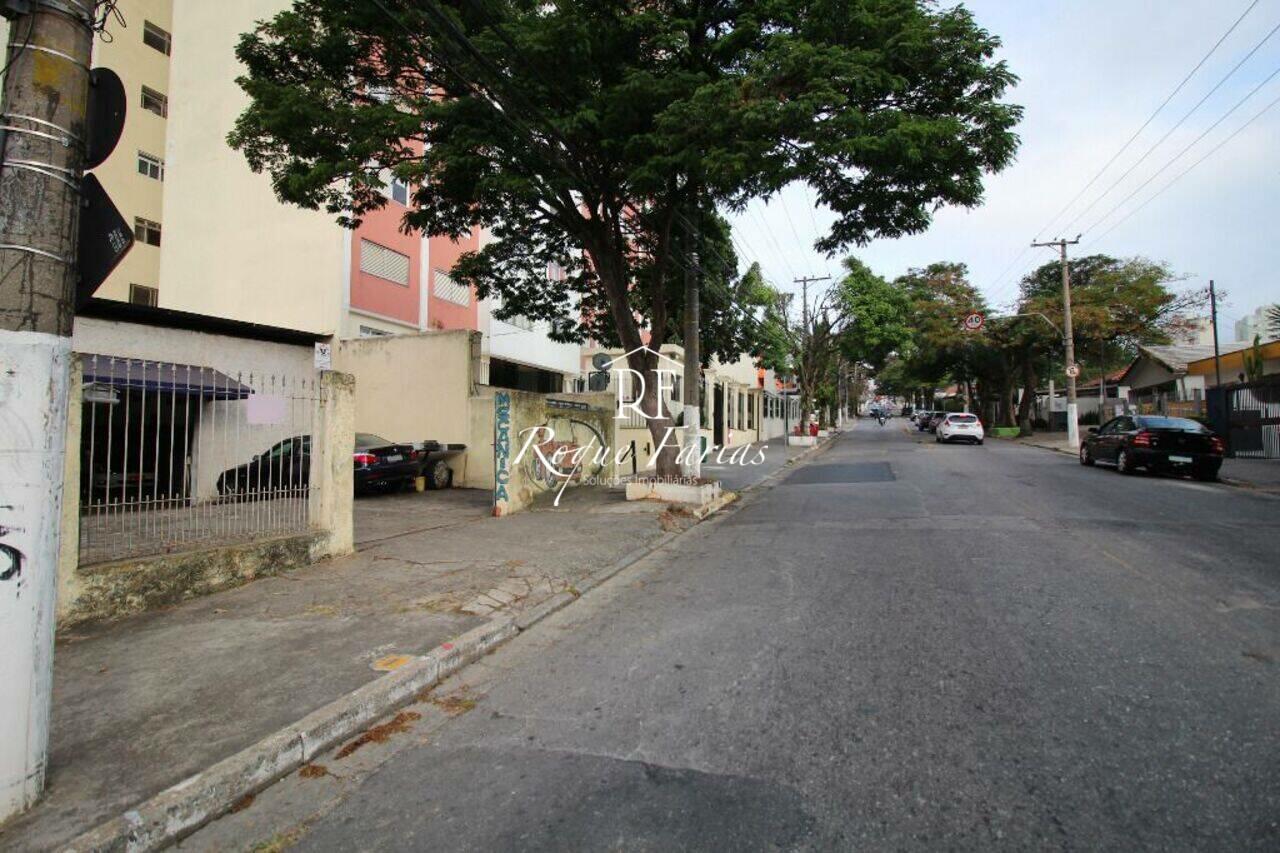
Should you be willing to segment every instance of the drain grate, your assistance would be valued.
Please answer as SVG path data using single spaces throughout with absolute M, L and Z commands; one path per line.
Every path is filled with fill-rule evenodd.
M 870 462 L 866 463 L 837 463 L 806 466 L 787 478 L 785 482 L 792 485 L 878 483 L 895 481 L 896 479 L 889 462 Z

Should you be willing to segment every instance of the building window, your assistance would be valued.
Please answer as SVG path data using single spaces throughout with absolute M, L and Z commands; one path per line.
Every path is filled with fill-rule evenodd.
M 154 287 L 145 286 L 137 284 L 130 284 L 129 295 L 129 302 L 133 304 L 154 307 L 158 305 L 158 289 Z
M 461 306 L 470 306 L 470 289 L 458 283 L 442 270 L 436 269 L 433 273 L 433 290 L 436 297 Z
M 144 110 L 150 111 L 161 117 L 167 117 L 168 101 L 167 96 L 143 85 L 142 90 L 141 105 Z
M 407 206 L 409 202 L 409 188 L 406 183 L 398 179 L 393 179 L 390 186 L 390 192 L 391 198 L 399 204 Z
M 361 338 L 368 338 L 392 336 L 393 333 L 385 330 L 365 325 L 359 325 L 359 334 Z
M 410 286 L 410 257 L 368 240 L 362 238 L 360 249 L 360 270 L 364 273 L 381 278 L 402 286 Z
M 165 169 L 163 160 L 141 151 L 139 151 L 137 157 L 138 157 L 137 164 L 139 174 L 160 181 L 164 181 L 164 173 Z
M 144 21 L 143 38 L 144 43 L 167 56 L 171 54 L 171 37 L 170 33 L 148 21 Z
M 135 237 L 138 242 L 158 247 L 161 245 L 161 224 L 141 218 L 135 218 Z

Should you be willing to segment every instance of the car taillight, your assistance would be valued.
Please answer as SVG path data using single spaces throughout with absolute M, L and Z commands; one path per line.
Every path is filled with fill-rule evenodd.
M 353 456 L 354 464 L 361 466 L 367 466 L 376 463 L 377 459 L 375 455 L 367 453 L 355 453 Z
M 1140 447 L 1150 447 L 1152 443 L 1152 434 L 1149 432 L 1144 430 L 1135 434 L 1132 439 L 1132 445 Z
M 1225 452 L 1225 443 L 1217 436 L 1211 436 L 1209 440 L 1211 453 L 1218 455 L 1223 455 Z

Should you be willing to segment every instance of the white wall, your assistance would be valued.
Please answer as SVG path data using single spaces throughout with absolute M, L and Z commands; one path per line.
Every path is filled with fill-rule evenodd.
M 547 324 L 541 321 L 535 323 L 532 331 L 519 327 L 493 317 L 494 302 L 484 299 L 479 306 L 479 326 L 483 334 L 482 353 L 484 357 L 500 359 L 576 377 L 579 373 L 582 348 L 576 344 L 563 344 L 552 341 L 546 334 Z

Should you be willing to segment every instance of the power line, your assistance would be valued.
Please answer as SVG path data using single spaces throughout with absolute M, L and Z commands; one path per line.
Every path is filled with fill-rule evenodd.
M 1157 198 L 1220 149 L 1228 144 L 1247 128 L 1280 103 L 1279 96 L 1238 128 L 1227 137 L 1218 143 L 1188 167 L 1164 185 L 1151 196 L 1120 219 L 1111 225 L 1107 230 L 1092 241 L 1090 245 L 1098 243 Z
M 1141 184 L 1100 218 L 1081 233 L 1086 233 L 1102 223 L 1136 195 L 1204 138 L 1241 106 L 1250 99 L 1264 86 L 1280 74 L 1280 66 L 1266 78 L 1232 106 L 1229 110 L 1174 156 L 1158 169 Z
M 1193 68 L 1182 79 L 1142 124 L 1111 157 L 1080 191 L 1057 212 L 1036 235 L 1034 239 L 1039 240 L 1043 233 L 1051 227 L 1056 220 L 1081 198 L 1132 144 L 1192 78 L 1258 4 L 1261 0 L 1253 0 Z
M 1158 148 L 1189 118 L 1259 50 L 1280 30 L 1280 24 L 1277 24 L 1188 111 L 1151 146 L 1100 195 L 1074 217 L 1062 230 L 1068 231 L 1096 205 L 1121 183 Z

